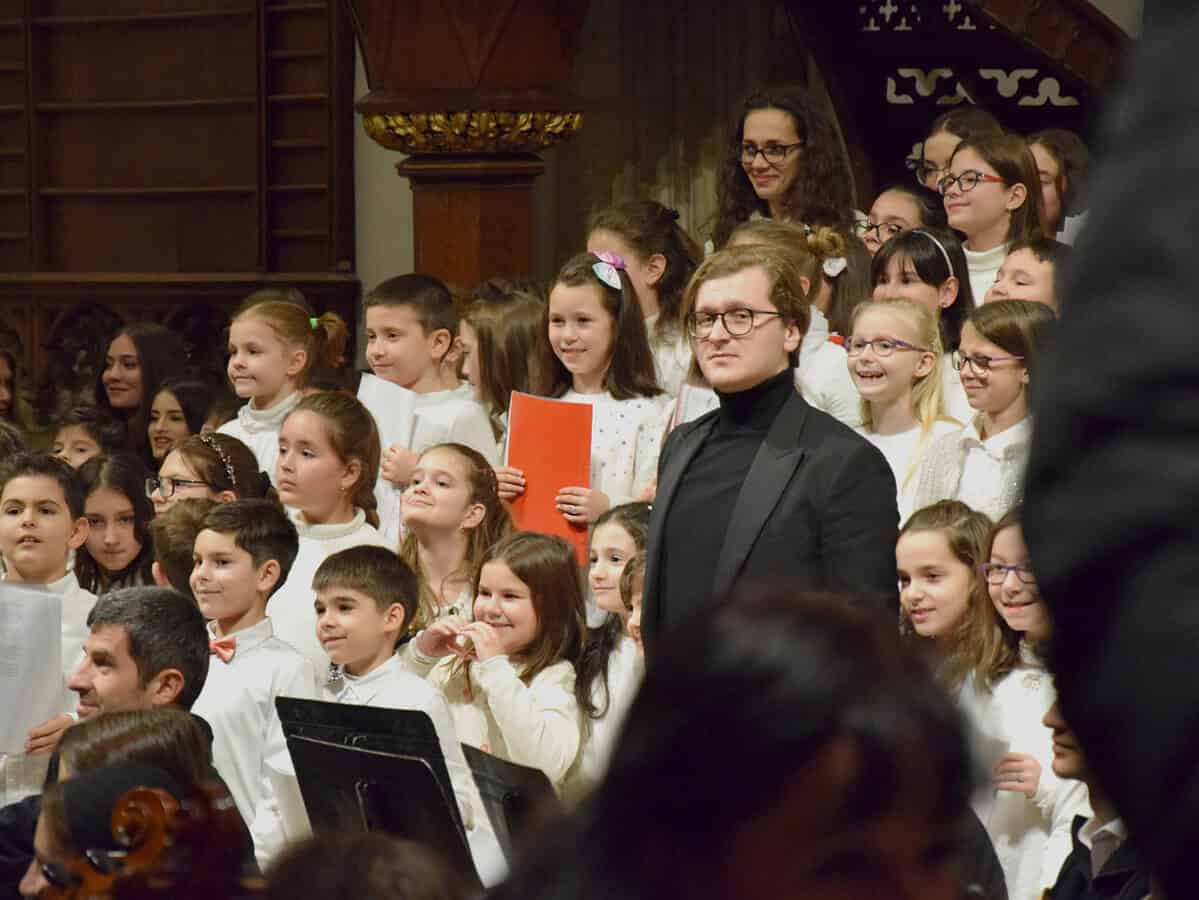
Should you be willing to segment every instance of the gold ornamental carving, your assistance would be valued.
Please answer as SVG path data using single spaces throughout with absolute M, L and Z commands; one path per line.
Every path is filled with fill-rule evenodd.
M 535 153 L 571 136 L 582 127 L 582 112 L 511 112 L 459 111 L 435 113 L 392 113 L 363 115 L 364 128 L 371 138 L 382 146 L 408 154 L 454 154 Z

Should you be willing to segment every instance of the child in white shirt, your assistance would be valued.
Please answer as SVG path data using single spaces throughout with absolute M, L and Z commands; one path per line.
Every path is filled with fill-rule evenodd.
M 230 328 L 227 372 L 236 395 L 248 401 L 239 410 L 236 418 L 217 429 L 239 439 L 254 452 L 261 470 L 274 477 L 280 427 L 285 417 L 299 402 L 306 377 L 313 366 L 339 367 L 349 339 L 348 327 L 340 317 L 329 311 L 315 318 L 302 295 L 295 289 L 264 289 L 250 294 L 234 314 Z
M 238 500 L 214 508 L 206 517 L 195 543 L 190 584 L 199 609 L 209 621 L 211 659 L 207 680 L 192 710 L 213 728 L 213 763 L 225 782 L 244 821 L 254 822 L 267 776 L 264 762 L 283 750 L 284 741 L 274 702 L 278 696 L 316 698 L 316 670 L 299 652 L 275 636 L 266 611 L 268 600 L 289 573 L 298 543 L 294 525 L 277 503 L 265 500 Z
M 581 740 L 580 705 L 576 696 L 575 663 L 582 651 L 585 627 L 582 590 L 574 550 L 564 539 L 526 531 L 512 535 L 493 548 L 478 573 L 472 622 L 455 616 L 437 620 L 408 643 L 400 656 L 406 667 L 444 691 L 460 740 L 509 761 L 542 770 L 556 788 L 561 789 L 579 755 Z
M 961 423 L 940 416 L 942 354 L 937 319 L 931 311 L 906 299 L 864 302 L 854 312 L 852 331 L 846 346 L 849 369 L 861 398 L 862 434 L 882 452 L 894 474 L 898 492 L 897 499 L 901 524 L 913 511 L 913 499 L 921 461 L 934 438 L 957 430 Z
M 345 550 L 328 557 L 317 571 L 312 586 L 316 597 L 317 637 L 328 654 L 331 667 L 320 696 L 323 700 L 354 705 L 423 711 L 430 717 L 437 733 L 464 826 L 481 869 L 502 862 L 487 815 L 465 759 L 445 697 L 422 678 L 404 669 L 394 651 L 417 609 L 418 583 L 415 574 L 393 553 L 385 548 L 364 545 Z M 252 828 L 258 862 L 265 869 L 283 846 L 285 826 L 274 791 L 270 789 Z M 268 761 L 272 785 L 280 778 L 296 777 L 287 752 Z M 304 836 L 302 832 L 285 835 L 289 841 Z
M 976 411 L 974 419 L 959 430 L 939 438 L 925 455 L 915 493 L 916 508 L 944 499 L 958 499 L 996 519 L 1021 500 L 1031 428 L 1027 401 L 1038 351 L 1055 316 L 1048 306 L 1028 301 L 1006 300 L 985 304 L 973 311 L 963 329 L 961 349 L 953 356 L 971 405 Z
M 553 395 L 570 402 L 592 404 L 591 485 L 563 486 L 556 496 L 557 507 L 567 521 L 579 527 L 595 522 L 606 509 L 641 497 L 654 480 L 669 400 L 657 385 L 643 318 L 624 260 L 614 255 L 583 253 L 566 262 L 551 288 L 548 310 L 547 335 L 556 359 Z M 524 474 L 513 467 L 496 467 L 501 498 L 510 501 L 525 492 Z
M 508 510 L 498 497 L 495 473 L 481 454 L 461 444 L 439 444 L 425 451 L 419 458 L 403 497 L 402 513 L 405 535 L 399 555 L 419 577 L 419 609 L 406 620 L 412 634 L 445 615 L 468 617 L 473 604 L 472 579 L 490 547 L 509 534 L 513 527 Z
M 391 546 L 378 529 L 375 488 L 379 469 L 380 442 L 374 419 L 358 399 L 342 392 L 322 392 L 305 397 L 284 420 L 280 433 L 276 476 L 280 501 L 290 508 L 299 537 L 299 549 L 293 566 L 271 607 L 277 635 L 305 655 L 319 671 L 328 665 L 326 655 L 316 639 L 311 584 L 318 566 L 331 554 L 360 544 Z
M 5 580 L 10 583 L 43 587 L 61 597 L 61 675 L 56 687 L 61 696 L 60 714 L 34 727 L 26 738 L 24 754 L 0 754 L 0 805 L 9 804 L 41 791 L 50 755 L 64 730 L 73 723 L 74 695 L 66 688 L 70 676 L 80 658 L 88 631 L 86 619 L 97 597 L 81 588 L 69 564 L 71 553 L 81 547 L 89 534 L 82 490 L 68 463 L 44 453 L 20 453 L 6 461 L 0 479 L 0 552 L 5 564 Z
M 678 222 L 678 212 L 652 200 L 636 200 L 610 207 L 593 214 L 588 223 L 587 250 L 592 253 L 608 252 L 623 259 L 644 319 L 659 386 L 669 395 L 677 396 L 690 371 L 693 356 L 690 342 L 680 315 L 683 292 L 702 258 L 702 251 Z
M 381 475 L 378 491 L 383 533 L 396 546 L 399 540 L 399 503 L 401 491 L 407 485 L 420 452 L 436 443 L 453 442 L 464 444 L 481 453 L 492 465 L 498 462 L 497 442 L 486 411 L 458 378 L 459 348 L 456 339 L 459 315 L 450 292 L 441 281 L 431 276 L 414 273 L 390 278 L 376 287 L 365 300 L 367 360 L 375 376 L 416 393 L 413 435 L 410 444 L 396 444 L 383 448 Z

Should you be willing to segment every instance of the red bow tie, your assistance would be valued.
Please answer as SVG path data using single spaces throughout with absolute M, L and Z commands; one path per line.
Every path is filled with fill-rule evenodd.
M 217 640 L 210 640 L 209 648 L 211 654 L 215 655 L 223 662 L 227 664 L 231 661 L 234 656 L 236 647 L 236 638 L 231 636 Z

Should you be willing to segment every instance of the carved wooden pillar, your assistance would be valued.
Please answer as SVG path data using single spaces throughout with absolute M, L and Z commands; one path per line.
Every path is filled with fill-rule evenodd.
M 410 0 L 402 5 L 389 0 L 348 0 L 363 53 L 370 92 L 356 103 L 367 133 L 381 145 L 410 155 L 396 169 L 411 182 L 414 195 L 415 268 L 464 287 L 496 274 L 528 273 L 532 262 L 532 183 L 545 169 L 538 152 L 579 130 L 583 121 L 578 102 L 566 90 L 588 0 Z

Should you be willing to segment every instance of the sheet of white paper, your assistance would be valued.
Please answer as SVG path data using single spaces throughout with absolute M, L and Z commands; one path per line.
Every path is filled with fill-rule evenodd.
M 268 765 L 268 775 L 275 791 L 284 838 L 287 843 L 293 843 L 312 835 L 312 829 L 296 776 L 293 772 L 284 772 Z
M 362 375 L 358 392 L 358 398 L 375 419 L 379 430 L 382 450 L 396 443 L 411 448 L 416 424 L 415 407 L 416 393 L 368 373 Z
M 26 735 L 31 728 L 61 713 L 64 695 L 61 643 L 61 597 L 54 592 L 0 583 L 0 711 L 0 753 L 22 753 Z

